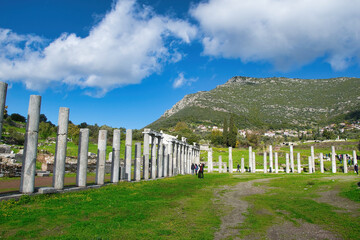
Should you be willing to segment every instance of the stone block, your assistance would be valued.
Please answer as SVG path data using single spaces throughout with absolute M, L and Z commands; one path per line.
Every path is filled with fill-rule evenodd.
M 56 193 L 57 191 L 55 188 L 51 187 L 42 187 L 44 188 L 39 188 L 38 192 L 41 194 L 43 194 Z

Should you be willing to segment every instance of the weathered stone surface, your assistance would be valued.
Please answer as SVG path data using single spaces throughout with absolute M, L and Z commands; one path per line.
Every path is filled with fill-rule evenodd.
M 120 178 L 119 174 L 120 162 L 120 136 L 121 134 L 119 129 L 115 129 L 113 133 L 113 150 L 111 156 L 112 160 L 111 171 L 111 182 L 115 183 L 119 182 L 119 178 Z
M 144 180 L 148 180 L 149 178 L 149 149 L 150 151 L 149 144 L 149 136 L 148 132 L 151 130 L 145 128 L 143 134 L 144 132 L 144 139 L 143 156 L 143 176 Z
M 289 173 L 290 172 L 289 159 L 289 155 L 290 154 L 286 153 L 286 173 Z
M 87 171 L 88 159 L 89 133 L 89 129 L 85 128 L 82 128 L 81 130 L 80 128 L 79 141 L 78 153 L 77 170 L 76 185 L 79 187 L 85 187 L 87 182 Z
M 135 154 L 134 171 L 134 180 L 136 181 L 140 181 L 140 177 L 141 161 L 141 143 L 139 142 L 137 143 L 135 143 Z
M 103 185 L 104 184 L 105 172 L 106 152 L 107 131 L 108 130 L 101 130 L 99 131 L 98 142 L 98 153 L 97 162 L 96 175 L 95 184 L 99 185 Z
M 58 190 L 53 187 L 42 187 L 44 188 L 39 188 L 38 191 L 40 194 L 45 194 L 54 193 L 58 192 L 56 191 Z
M 273 168 L 274 170 L 273 165 L 273 156 L 272 147 L 270 144 L 269 149 L 269 171 L 272 173 L 274 171 Z
M 219 164 L 218 168 L 218 172 L 220 173 L 224 172 L 222 170 L 222 157 L 220 154 L 219 158 L 219 162 L 218 166 Z
M 248 149 L 249 153 L 249 170 L 248 168 L 249 172 L 252 172 L 253 169 L 252 168 L 253 161 L 252 160 L 252 155 L 253 157 L 252 152 L 252 148 L 253 147 L 249 146 L 249 151 Z
M 125 150 L 125 177 L 127 181 L 131 181 L 131 165 L 132 147 L 132 129 L 127 129 L 126 132 Z
M 336 155 L 335 151 L 335 147 L 333 146 L 331 147 L 332 151 L 331 157 L 332 165 L 332 173 L 336 173 L 336 162 L 335 155 Z
M 7 88 L 8 84 L 4 82 L 0 82 L 0 140 L 1 138 L 3 125 L 3 121 L 5 105 L 6 100 Z
M 232 151 L 232 147 L 229 147 L 229 173 L 233 173 L 233 166 Z
M 9 154 L 11 153 L 11 147 L 8 145 L 3 144 L 1 145 L 0 146 L 0 153 L 4 153 Z
M 278 154 L 276 151 L 274 154 L 274 163 L 275 161 L 274 166 L 275 164 L 274 168 L 275 166 L 275 173 L 278 173 Z
M 210 148 L 208 152 L 208 171 L 209 173 L 213 172 L 213 161 L 212 148 Z
M 321 173 L 324 173 L 324 166 L 323 157 L 323 153 L 320 153 L 320 157 L 319 155 L 320 161 L 320 169 Z
M 297 153 L 297 161 L 298 173 L 301 173 L 302 169 L 301 171 L 302 168 L 301 167 L 301 162 L 300 153 Z
M 263 154 L 263 162 L 264 160 L 263 165 L 264 169 L 264 173 L 267 173 L 267 154 L 265 151 Z

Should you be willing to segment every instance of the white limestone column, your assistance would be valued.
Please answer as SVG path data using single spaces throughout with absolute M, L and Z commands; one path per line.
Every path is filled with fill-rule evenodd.
M 154 134 L 152 134 L 151 137 L 151 157 L 152 155 L 151 160 L 151 179 L 156 179 L 156 138 Z
M 344 153 L 343 157 L 343 161 L 344 173 L 348 173 L 347 161 L 347 157 Z
M 213 171 L 212 166 L 213 166 L 212 159 L 212 149 L 211 147 L 208 151 L 208 172 L 211 173 Z
M 273 156 L 272 147 L 270 144 L 269 149 L 269 169 L 271 173 L 274 171 L 273 168 Z
M 181 156 L 182 152 L 181 154 L 181 145 L 179 141 L 177 145 L 178 152 L 177 150 L 177 155 L 178 153 L 177 162 L 177 174 L 181 174 L 181 158 L 182 160 Z
M 223 173 L 227 173 L 227 163 L 225 162 L 221 164 L 224 165 L 222 167 L 222 171 Z
M 249 172 L 252 172 L 253 170 L 252 166 L 253 162 L 252 157 L 253 156 L 252 152 L 252 148 L 253 147 L 249 146 Z
M 290 154 L 286 153 L 286 169 L 285 169 L 287 174 L 288 173 L 290 172 L 289 161 L 289 155 Z
M 114 129 L 113 134 L 113 147 L 112 154 L 111 173 L 111 182 L 115 183 L 119 182 L 119 178 L 120 160 L 120 144 L 121 138 L 120 140 L 121 133 L 119 129 Z
M 290 168 L 292 173 L 294 173 L 294 156 L 293 149 L 293 145 L 290 145 Z
M 76 185 L 79 187 L 85 187 L 87 182 L 87 169 L 88 159 L 89 133 L 89 129 L 87 128 L 81 128 L 80 131 L 79 137 L 78 156 L 77 168 Z
M 125 149 L 125 176 L 126 180 L 130 182 L 131 180 L 131 170 L 132 146 L 132 129 L 127 129 L 126 132 Z
M 274 162 L 275 168 L 275 173 L 278 173 L 278 153 L 276 152 L 275 151 L 274 156 L 275 160 L 274 158 L 275 164 Z
M 66 156 L 67 144 L 68 122 L 69 122 L 69 108 L 62 107 L 61 106 L 59 110 L 58 123 L 58 130 L 57 134 L 56 147 L 54 161 L 53 186 L 55 189 L 59 190 L 63 189 L 64 185 L 65 167 Z
M 174 169 L 173 168 L 174 165 L 172 164 L 174 163 L 173 158 L 174 158 L 173 156 L 174 152 L 173 151 L 173 145 L 171 141 L 168 144 L 168 148 L 169 162 L 168 160 L 169 165 L 168 176 L 171 177 L 173 176 Z
M 107 130 L 101 130 L 99 131 L 98 142 L 98 149 L 97 160 L 96 175 L 96 179 L 95 181 L 96 185 L 102 185 L 104 184 L 105 172 L 106 152 L 107 132 Z
M 267 154 L 268 153 L 264 152 L 263 158 L 264 164 L 263 162 L 264 168 L 264 173 L 267 173 Z
M 140 181 L 141 177 L 140 175 L 141 169 L 141 144 L 142 143 L 138 142 L 136 143 L 135 144 L 135 153 L 134 170 L 134 181 Z
M 175 177 L 178 173 L 178 167 L 177 169 L 178 164 L 177 163 L 178 159 L 178 155 L 177 150 L 178 152 L 177 148 L 178 150 L 177 145 L 178 145 L 176 141 L 173 141 L 173 174 Z
M 311 152 L 312 164 L 314 174 L 316 171 L 315 166 L 316 168 L 315 162 L 314 147 L 315 146 L 311 146 Z
M 148 180 L 149 178 L 149 155 L 150 151 L 149 144 L 150 144 L 149 139 L 149 135 L 150 129 L 145 128 L 143 134 L 144 134 L 144 138 L 143 155 L 143 176 L 144 180 Z
M 245 171 L 245 163 L 244 158 L 241 158 L 241 173 L 244 173 Z
M 353 155 L 354 167 L 357 163 L 357 157 L 356 150 L 353 150 Z
M 321 173 L 324 173 L 324 166 L 323 157 L 323 153 L 320 153 L 319 157 L 320 159 L 320 169 Z
M 218 169 L 219 173 L 222 173 L 222 157 L 220 154 L 219 159 L 218 166 L 219 164 Z
M 252 165 L 253 169 L 252 172 L 255 173 L 256 173 L 256 157 L 255 152 L 252 152 Z
M 163 177 L 163 164 L 162 166 L 163 160 L 163 140 L 162 136 L 158 136 L 158 145 L 157 168 L 157 178 L 159 178 Z
M 335 147 L 333 146 L 331 147 L 332 151 L 331 157 L 332 161 L 332 173 L 336 173 L 336 160 L 335 155 L 336 155 L 335 151 Z
M 297 163 L 298 173 L 301 173 L 301 162 L 300 153 L 297 153 Z
M 163 160 L 164 158 L 163 165 L 163 176 L 166 177 L 168 176 L 168 173 L 169 169 L 168 171 L 169 162 L 168 164 L 169 158 L 169 153 L 168 144 L 163 144 L 164 152 Z
M 40 114 L 41 96 L 31 95 L 29 103 L 28 114 L 25 137 L 24 148 L 24 152 L 22 162 L 22 168 L 20 188 L 21 193 L 34 193 L 35 176 L 36 166 L 37 148 L 38 140 L 39 122 Z
M 309 173 L 313 173 L 313 171 L 312 168 L 313 170 L 312 163 L 312 158 L 310 155 L 308 158 L 309 172 Z
M 7 92 L 7 88 L 8 84 L 4 82 L 0 82 L 0 139 L 1 139 L 3 124 L 4 113 L 5 107 L 6 98 Z
M 229 147 L 229 173 L 233 173 L 233 166 L 232 151 L 232 147 Z

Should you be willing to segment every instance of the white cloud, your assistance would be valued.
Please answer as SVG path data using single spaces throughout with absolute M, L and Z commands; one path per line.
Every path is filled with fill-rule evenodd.
M 196 28 L 185 21 L 157 15 L 148 8 L 138 6 L 134 0 L 119 0 L 108 14 L 95 26 L 91 30 L 88 36 L 84 38 L 79 37 L 74 34 L 63 34 L 57 39 L 48 43 L 39 37 L 30 35 L 19 35 L 7 29 L 0 29 L 0 80 L 21 81 L 25 83 L 27 88 L 37 90 L 43 89 L 52 84 L 57 83 L 97 89 L 97 95 L 103 95 L 109 90 L 123 85 L 140 83 L 142 79 L 160 70 L 167 62 L 175 62 L 181 60 L 182 55 L 167 41 L 167 37 L 176 37 L 177 44 L 188 43 L 196 36 Z
M 305 65 L 320 57 L 325 57 L 334 70 L 343 70 L 352 64 L 360 62 L 360 1 L 354 0 L 238 0 L 210 0 L 195 6 L 191 11 L 192 16 L 198 19 L 203 35 L 204 55 L 229 58 L 239 58 L 245 62 L 267 61 L 274 64 L 276 68 L 284 70 Z
M 178 77 L 174 80 L 173 84 L 173 88 L 179 88 L 185 85 L 190 86 L 192 83 L 197 81 L 199 79 L 197 78 L 186 78 L 184 77 L 184 73 L 182 72 L 180 73 L 179 73 Z

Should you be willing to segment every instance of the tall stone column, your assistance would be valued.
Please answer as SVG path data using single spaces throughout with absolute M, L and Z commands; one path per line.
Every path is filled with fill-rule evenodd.
M 301 173 L 301 162 L 300 153 L 297 153 L 297 163 L 298 173 Z
M 229 147 L 229 173 L 233 173 L 233 166 L 232 151 L 232 147 Z
M 353 150 L 353 155 L 354 167 L 357 163 L 357 157 L 356 150 Z
M 312 164 L 314 174 L 315 172 L 315 166 L 316 168 L 315 163 L 315 159 L 314 150 L 314 146 L 311 146 L 311 152 Z
M 140 181 L 141 177 L 140 175 L 141 169 L 141 144 L 142 143 L 138 142 L 136 143 L 135 144 L 135 153 L 134 170 L 134 181 Z
M 347 161 L 347 157 L 344 153 L 343 157 L 343 161 L 344 173 L 348 173 Z
M 290 172 L 289 163 L 289 155 L 290 154 L 286 153 L 286 173 L 289 173 Z
M 166 177 L 168 176 L 169 168 L 168 169 L 169 165 L 169 151 L 168 144 L 163 144 L 164 148 L 164 159 L 163 172 L 163 176 Z
M 111 173 L 111 182 L 115 183 L 119 182 L 119 178 L 120 160 L 120 143 L 121 133 L 119 129 L 115 129 L 113 132 L 113 145 L 112 154 Z
M 173 169 L 174 164 L 173 166 L 174 162 L 174 158 L 173 153 L 174 155 L 173 149 L 173 145 L 171 141 L 168 143 L 169 157 L 169 167 L 168 176 L 171 177 L 173 176 L 174 168 Z
M 131 167 L 132 149 L 132 129 L 127 129 L 126 132 L 125 150 L 125 178 L 127 181 L 131 181 Z
M 106 152 L 107 134 L 107 130 L 101 130 L 99 131 L 98 142 L 98 149 L 97 160 L 96 177 L 96 181 L 95 181 L 97 185 L 102 185 L 104 184 L 105 172 Z
M 79 187 L 85 187 L 87 182 L 87 169 L 88 159 L 89 133 L 89 129 L 87 128 L 84 128 L 80 129 L 79 137 L 78 156 L 77 168 L 76 185 Z
M 157 139 L 158 137 L 158 149 L 157 166 L 157 178 L 159 178 L 163 177 L 162 172 L 163 174 L 163 164 L 162 166 L 163 160 L 163 140 L 162 136 L 158 136 Z
M 212 148 L 210 148 L 208 152 L 208 171 L 210 174 L 213 170 L 212 169 L 213 164 L 212 157 Z
M 333 146 L 331 147 L 332 151 L 331 157 L 332 161 L 332 173 L 336 173 L 336 162 L 335 155 L 336 155 L 335 151 L 335 147 Z
M 181 153 L 182 155 L 181 150 L 181 144 L 179 141 L 177 144 L 177 155 L 178 153 L 177 160 L 177 174 L 181 174 L 181 162 L 182 160 Z
M 293 149 L 293 145 L 290 145 L 290 164 L 291 172 L 294 173 L 294 156 Z
M 150 129 L 145 128 L 143 133 L 144 135 L 144 139 L 143 156 L 143 176 L 144 180 L 148 180 L 149 178 L 149 151 L 150 153 L 149 144 L 149 135 Z
M 268 153 L 264 152 L 263 157 L 263 162 L 264 160 L 263 166 L 264 164 L 263 168 L 264 166 L 264 173 L 267 173 L 267 154 Z
M 241 158 L 241 173 L 244 173 L 245 171 L 245 165 L 244 158 Z
M 171 143 L 173 143 L 173 174 L 175 177 L 178 173 L 178 167 L 177 169 L 178 163 L 177 165 L 178 157 L 178 152 L 177 143 L 175 140 Z
M 252 168 L 253 161 L 252 158 L 253 154 L 252 156 L 252 148 L 253 147 L 249 146 L 249 172 L 252 172 L 253 169 Z
M 66 154 L 67 144 L 68 122 L 69 122 L 69 108 L 62 107 L 59 109 L 58 124 L 58 128 L 56 146 L 54 161 L 53 185 L 55 189 L 59 190 L 63 189 L 64 185 L 65 167 Z
M 220 154 L 219 158 L 218 167 L 218 172 L 221 173 L 222 173 L 222 157 Z
M 0 140 L 1 138 L 3 125 L 3 121 L 5 105 L 6 100 L 7 88 L 8 84 L 4 82 L 0 82 Z
M 320 153 L 320 157 L 319 155 L 320 161 L 320 169 L 321 173 L 324 173 L 324 166 L 323 157 L 323 153 Z
M 152 154 L 151 161 L 151 179 L 156 179 L 156 139 L 155 135 L 152 134 L 151 137 L 151 156 Z
M 309 173 L 313 173 L 312 161 L 312 157 L 310 155 L 308 158 L 309 172 Z
M 275 173 L 278 173 L 278 154 L 276 151 L 274 154 L 274 158 L 275 164 L 274 162 L 275 167 L 274 165 L 275 169 Z
M 256 173 L 256 157 L 255 152 L 252 152 L 252 165 L 253 169 L 252 172 L 255 173 Z
M 20 188 L 20 193 L 33 193 L 34 191 L 36 164 L 37 150 L 38 138 L 39 122 L 40 114 L 41 96 L 31 95 L 29 103 L 27 123 L 25 137 L 24 148 L 24 152 L 22 162 L 22 168 Z
M 270 144 L 269 149 L 269 169 L 272 174 L 273 171 L 273 158 L 272 147 Z

